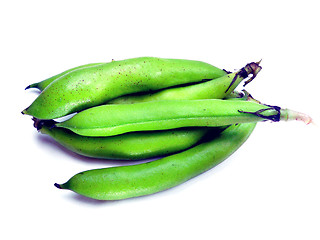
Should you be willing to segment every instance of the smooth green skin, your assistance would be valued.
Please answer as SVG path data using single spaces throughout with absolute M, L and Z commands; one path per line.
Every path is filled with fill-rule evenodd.
M 112 100 L 107 103 L 110 104 L 130 104 L 134 103 L 143 102 L 165 100 L 171 100 L 186 99 L 184 100 L 193 99 L 220 99 L 224 98 L 230 94 L 241 82 L 244 78 L 236 74 L 240 71 L 238 71 L 215 79 L 200 83 L 193 84 L 188 86 L 178 87 L 174 87 L 162 90 L 155 92 L 143 94 L 133 94 L 120 97 Z M 231 86 L 230 85 L 234 78 L 236 78 L 234 82 Z M 228 89 L 229 86 L 231 87 Z
M 99 66 L 100 65 L 105 63 L 89 63 L 91 64 L 87 64 L 75 67 L 67 70 L 59 74 L 53 76 L 42 81 L 35 83 L 31 84 L 24 89 L 26 89 L 35 88 L 41 91 L 42 91 L 51 83 L 57 79 L 67 74 L 81 69 L 85 69 L 91 67 Z
M 186 99 L 221 99 L 231 94 L 244 78 L 244 77 L 238 74 L 241 70 L 225 75 L 216 79 L 213 79 L 206 82 L 196 83 L 188 86 L 178 87 L 174 87 L 149 93 L 139 93 L 127 95 L 111 100 L 106 103 L 111 104 L 128 104 L 140 102 L 154 101 L 163 100 Z M 96 63 L 92 64 L 89 64 L 70 69 L 62 73 L 45 80 L 41 82 L 30 85 L 25 89 L 32 88 L 37 88 L 41 91 L 53 81 L 66 74 L 75 70 L 103 64 L 104 63 Z M 243 68 L 246 69 L 248 75 L 252 73 L 252 69 L 246 67 L 249 65 Z M 235 81 L 232 83 L 233 79 Z
M 251 101 L 235 100 L 206 99 L 204 100 L 168 100 L 129 104 L 105 105 L 95 107 L 82 111 L 66 121 L 58 123 L 55 126 L 67 128 L 80 135 L 87 136 L 110 136 L 137 131 L 149 131 L 171 129 L 185 127 L 217 127 L 240 123 L 264 121 L 268 116 L 279 116 L 279 111 L 275 108 Z M 239 111 L 252 112 L 261 111 L 266 109 L 270 109 L 263 112 L 263 116 L 257 116 L 253 114 L 239 112 Z
M 47 126 L 43 126 L 40 130 L 41 133 L 46 134 L 50 136 L 61 145 L 70 150 L 81 155 L 90 157 L 108 159 L 133 160 L 147 159 L 148 158 L 157 157 L 174 153 L 184 150 L 191 147 L 201 140 L 202 137 L 210 130 L 207 128 L 193 128 L 151 132 L 143 132 L 131 133 L 110 137 L 87 137 L 78 135 L 66 129 L 55 127 L 54 129 Z
M 95 106 L 102 104 L 112 99 L 132 93 L 153 91 L 178 85 L 197 82 L 205 81 L 223 76 L 226 72 L 209 64 L 199 61 L 176 59 L 168 59 L 149 57 L 143 57 L 117 61 L 113 61 L 97 67 L 92 67 L 72 72 L 51 83 L 35 100 L 28 108 L 22 111 L 23 114 L 31 115 L 39 119 L 54 119 Z
M 255 126 L 254 123 L 233 125 L 225 130 L 218 136 L 213 135 L 210 141 L 205 142 L 183 152 L 150 162 L 128 166 L 113 167 L 101 169 L 90 170 L 76 174 L 64 184 L 54 184 L 57 188 L 68 189 L 87 197 L 100 200 L 117 200 L 147 195 L 159 192 L 174 187 L 212 168 L 227 158 L 233 153 L 245 142 L 252 132 Z

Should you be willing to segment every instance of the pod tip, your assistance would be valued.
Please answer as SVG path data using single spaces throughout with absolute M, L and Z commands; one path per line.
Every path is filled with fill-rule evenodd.
M 260 65 L 262 61 L 262 59 L 261 59 L 257 62 L 255 63 L 259 65 Z
M 24 115 L 27 115 L 28 113 L 27 112 L 27 108 L 22 111 L 20 112 Z
M 54 186 L 58 188 L 59 189 L 63 189 L 61 185 L 62 184 L 54 183 Z
M 24 89 L 26 90 L 32 88 L 36 88 L 40 90 L 41 90 L 38 85 L 38 83 L 34 83 L 29 85 Z

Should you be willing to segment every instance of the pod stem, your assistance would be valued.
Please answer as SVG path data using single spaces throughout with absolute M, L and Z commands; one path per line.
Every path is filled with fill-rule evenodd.
M 281 120 L 288 121 L 293 120 L 297 121 L 301 121 L 307 124 L 313 123 L 313 122 L 312 118 L 308 115 L 304 113 L 299 112 L 289 109 L 282 109 L 281 112 Z
M 253 80 L 261 70 L 263 68 L 259 65 L 261 61 L 261 60 L 258 62 L 252 62 L 248 64 L 244 67 L 239 70 L 235 75 L 233 79 L 225 92 L 228 92 L 231 87 L 236 81 L 239 77 L 245 79 L 243 78 L 247 78 L 250 74 L 252 75 L 249 79 L 245 81 L 244 86 L 245 86 Z
M 261 70 L 263 68 L 260 65 L 260 64 L 262 60 L 261 60 L 257 62 L 253 62 L 248 64 L 244 67 L 244 70 L 248 72 L 249 75 L 251 72 L 252 76 L 247 80 L 246 80 L 243 86 L 245 86 L 253 80 Z
M 306 124 L 311 124 L 309 123 L 315 124 L 312 118 L 308 115 L 304 113 L 298 112 L 290 109 L 286 109 L 275 106 L 268 105 L 261 102 L 255 99 L 248 91 L 244 90 L 242 90 L 244 97 L 247 101 L 253 101 L 264 105 L 269 107 L 270 108 L 260 110 L 256 112 L 250 112 L 238 111 L 241 112 L 246 113 L 250 113 L 260 117 L 266 118 L 266 119 L 270 117 L 260 114 L 268 110 L 275 110 L 278 112 L 277 116 L 271 117 L 271 118 L 275 118 L 274 119 L 268 119 L 274 121 L 274 120 L 278 121 L 291 121 L 291 120 L 304 122 Z
M 309 115 L 299 112 L 289 109 L 282 109 L 278 106 L 274 106 L 266 105 L 268 108 L 257 110 L 259 111 L 253 112 L 249 112 L 238 110 L 241 113 L 253 114 L 254 115 L 261 118 L 275 122 L 282 121 L 301 121 L 307 124 L 313 123 L 312 119 Z M 275 111 L 275 113 L 269 114 L 270 112 Z M 268 114 L 264 114 L 265 113 L 267 113 Z

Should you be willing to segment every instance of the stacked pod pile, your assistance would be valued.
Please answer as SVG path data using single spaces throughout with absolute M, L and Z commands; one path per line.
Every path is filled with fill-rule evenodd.
M 81 155 L 98 158 L 135 160 L 169 155 L 158 160 L 142 164 L 87 171 L 77 174 L 64 184 L 54 184 L 59 188 L 72 190 L 84 196 L 102 200 L 112 200 L 140 196 L 158 192 L 177 185 L 211 168 L 229 156 L 243 144 L 252 132 L 258 121 L 301 120 L 308 123 L 312 120 L 309 116 L 275 106 L 266 105 L 253 100 L 247 95 L 241 98 L 234 90 L 244 80 L 247 85 L 261 70 L 259 63 L 249 63 L 238 71 L 231 73 L 203 62 L 190 60 L 143 57 L 107 63 L 88 64 L 71 69 L 40 82 L 29 85 L 27 88 L 37 88 L 42 92 L 29 107 L 21 113 L 33 116 L 35 126 L 39 131 L 52 137 L 63 146 Z M 73 113 L 77 113 L 68 120 L 62 122 L 55 120 Z

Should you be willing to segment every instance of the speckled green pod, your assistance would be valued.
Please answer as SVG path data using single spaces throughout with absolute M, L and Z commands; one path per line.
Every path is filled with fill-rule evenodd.
M 200 144 L 183 152 L 150 162 L 127 166 L 113 167 L 101 169 L 90 170 L 76 174 L 64 184 L 55 184 L 55 186 L 61 189 L 68 189 L 87 197 L 100 200 L 117 200 L 147 195 L 159 192 L 174 187 L 208 170 L 220 163 L 227 158 L 233 153 L 247 140 L 256 125 L 254 123 L 234 125 L 224 130 L 219 136 L 211 135 L 211 140 Z
M 128 94 L 140 92 L 148 92 L 183 84 L 205 81 L 225 75 L 225 71 L 206 63 L 199 61 L 176 59 L 168 59 L 149 57 L 142 57 L 119 61 L 114 61 L 99 66 L 82 69 L 72 72 L 51 83 L 35 100 L 29 107 L 21 113 L 31 115 L 39 119 L 52 119 L 61 117 L 91 107 L 104 103 L 112 99 Z
M 205 82 L 197 83 L 186 86 L 179 87 L 173 87 L 149 93 L 142 93 L 126 95 L 112 100 L 107 102 L 109 104 L 129 104 L 141 102 L 156 101 L 162 100 L 193 99 L 221 99 L 231 94 L 234 89 L 245 79 L 252 74 L 252 76 L 249 81 L 256 77 L 256 75 L 260 72 L 261 68 L 258 63 L 253 62 L 248 64 L 244 67 L 239 70 L 220 77 L 215 79 L 210 80 Z

